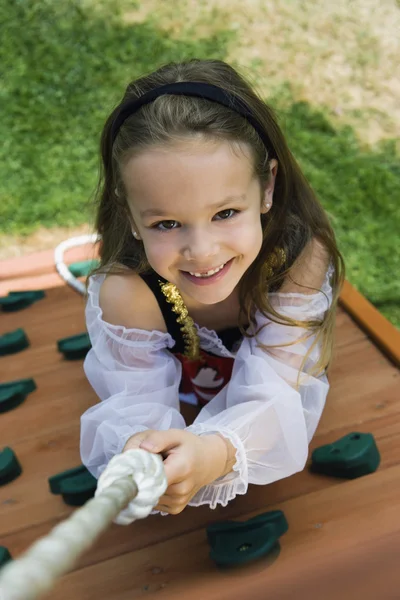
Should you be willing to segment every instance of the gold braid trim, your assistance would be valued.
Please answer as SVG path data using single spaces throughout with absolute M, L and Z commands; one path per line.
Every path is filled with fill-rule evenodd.
M 190 359 L 195 360 L 200 358 L 200 345 L 197 330 L 193 319 L 189 316 L 188 311 L 183 301 L 182 297 L 175 284 L 159 281 L 162 292 L 166 298 L 167 302 L 173 304 L 172 311 L 178 314 L 177 322 L 181 325 L 181 330 L 183 335 L 185 346 L 184 355 Z
M 269 279 L 273 276 L 275 271 L 282 267 L 282 266 L 286 261 L 286 255 L 285 251 L 281 248 L 275 248 L 268 258 L 264 265 L 264 272 L 267 279 Z

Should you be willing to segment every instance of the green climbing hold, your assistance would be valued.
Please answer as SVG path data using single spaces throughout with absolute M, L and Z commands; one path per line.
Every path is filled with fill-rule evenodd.
M 27 348 L 30 344 L 25 332 L 23 329 L 20 328 L 12 332 L 7 333 L 1 336 L 0 337 L 0 356 L 17 353 Z
M 74 360 L 84 358 L 90 349 L 91 345 L 90 339 L 88 333 L 85 332 L 74 336 L 62 339 L 57 342 L 59 352 L 61 352 L 67 360 Z
M 288 523 L 282 511 L 278 510 L 265 513 L 243 522 L 232 521 L 218 522 L 208 526 L 206 530 L 208 541 L 211 547 L 210 557 L 219 567 L 229 567 L 243 564 L 267 555 L 279 547 L 279 539 L 288 529 Z
M 62 496 L 65 503 L 72 506 L 81 506 L 94 496 L 97 485 L 97 479 L 91 475 L 85 466 L 81 466 L 62 472 L 53 476 L 48 479 L 51 493 Z
M 36 382 L 32 379 L 23 379 L 1 384 L 0 385 L 0 413 L 6 412 L 19 406 L 26 398 L 28 394 L 36 390 Z
M 75 277 L 88 276 L 93 270 L 99 266 L 100 261 L 96 259 L 92 260 L 77 262 L 73 263 L 68 267 L 70 271 Z
M 13 559 L 8 549 L 4 546 L 0 546 L 0 568 Z
M 376 471 L 380 463 L 380 455 L 373 436 L 371 433 L 363 433 L 353 432 L 341 438 L 334 443 L 321 446 L 312 452 L 310 471 L 331 476 L 352 479 L 372 473 Z
M 25 308 L 29 306 L 35 302 L 45 297 L 44 291 L 40 290 L 34 291 L 9 292 L 8 296 L 4 297 L 0 297 L 0 306 L 4 312 L 12 312 L 20 310 Z
M 5 447 L 0 453 L 0 485 L 4 485 L 11 482 L 15 479 L 22 473 L 22 469 L 20 464 L 13 450 L 9 447 Z

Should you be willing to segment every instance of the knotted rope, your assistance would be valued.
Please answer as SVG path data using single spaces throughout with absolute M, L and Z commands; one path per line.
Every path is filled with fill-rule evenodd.
M 65 521 L 58 525 L 46 536 L 34 543 L 28 551 L 19 558 L 6 564 L 0 571 L 0 600 L 34 600 L 51 588 L 58 577 L 69 571 L 84 552 L 88 550 L 101 533 L 112 523 L 127 525 L 138 519 L 147 517 L 167 489 L 167 482 L 161 456 L 139 449 L 133 449 L 113 457 L 99 479 L 94 498 L 90 500 L 81 508 L 77 510 Z

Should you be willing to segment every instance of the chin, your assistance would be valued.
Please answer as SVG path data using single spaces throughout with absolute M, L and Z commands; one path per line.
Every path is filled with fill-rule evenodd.
M 217 285 L 213 290 L 212 286 L 208 287 L 206 286 L 195 290 L 187 288 L 181 288 L 181 292 L 186 296 L 190 296 L 191 299 L 200 304 L 207 305 L 212 305 L 220 303 L 226 300 L 234 291 L 237 285 L 237 283 L 234 285 L 224 286 L 217 289 Z

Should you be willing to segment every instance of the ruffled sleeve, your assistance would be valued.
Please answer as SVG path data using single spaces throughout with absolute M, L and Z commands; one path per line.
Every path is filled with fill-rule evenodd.
M 316 338 L 306 328 L 289 326 L 275 323 L 258 312 L 256 316 L 256 331 L 262 326 L 257 338 L 244 338 L 236 356 L 230 382 L 203 408 L 194 422 L 187 430 L 198 435 L 218 433 L 229 439 L 236 450 L 236 462 L 231 472 L 199 490 L 189 504 L 195 506 L 208 503 L 212 509 L 218 504 L 225 505 L 237 495 L 246 493 L 249 483 L 264 485 L 289 476 L 304 469 L 308 454 L 308 445 L 315 432 L 323 410 L 329 386 L 326 374 L 316 377 L 309 373 L 319 359 L 320 351 L 318 344 L 313 348 L 301 372 L 299 371 L 304 358 Z M 278 313 L 300 321 L 311 319 L 322 320 L 332 301 L 331 277 L 333 270 L 330 266 L 321 290 L 315 294 L 279 293 L 271 294 L 271 300 Z M 278 346 L 265 351 L 259 343 Z M 300 374 L 299 387 L 295 387 Z
M 88 409 L 81 417 L 80 450 L 82 462 L 93 475 L 98 478 L 112 457 L 121 452 L 128 438 L 137 433 L 148 429 L 165 430 L 172 428 L 183 429 L 186 424 L 180 412 L 179 401 L 179 385 L 181 377 L 181 363 L 167 350 L 176 344 L 169 334 L 158 331 L 149 332 L 137 329 L 127 329 L 121 326 L 115 326 L 104 321 L 98 301 L 99 289 L 105 275 L 97 275 L 90 279 L 86 309 L 86 323 L 92 346 L 84 361 L 84 371 L 91 385 L 101 401 Z

